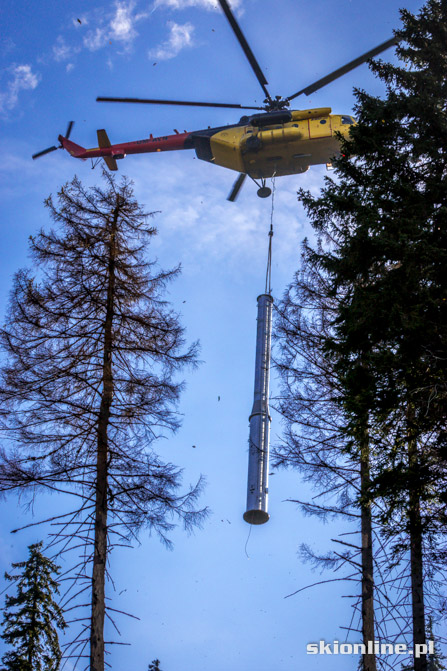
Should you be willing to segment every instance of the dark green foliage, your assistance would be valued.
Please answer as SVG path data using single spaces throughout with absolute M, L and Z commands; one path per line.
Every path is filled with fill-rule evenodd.
M 399 496 L 415 484 L 404 453 L 408 434 L 419 441 L 418 479 L 421 484 L 421 496 L 433 504 L 441 499 L 439 478 L 445 478 L 445 452 L 447 325 L 447 283 L 445 279 L 447 254 L 447 5 L 439 0 L 429 0 L 417 18 L 405 11 L 401 14 L 405 25 L 396 33 L 401 41 L 397 52 L 405 67 L 380 62 L 373 64 L 373 71 L 387 83 L 387 96 L 383 100 L 358 90 L 356 111 L 358 123 L 342 146 L 342 156 L 334 162 L 339 180 L 327 179 L 321 198 L 315 198 L 304 192 L 300 194 L 316 229 L 331 244 L 322 250 L 306 249 L 306 258 L 327 276 L 329 295 L 337 299 L 339 306 L 332 336 L 326 339 L 324 347 L 344 388 L 343 406 L 350 419 L 350 429 L 354 432 L 358 417 L 368 411 L 389 439 L 386 451 L 380 437 L 379 466 L 380 476 L 376 480 L 377 493 L 388 498 L 389 509 L 402 502 Z M 408 424 L 407 409 L 412 406 L 411 428 Z M 439 508 L 439 523 L 446 519 Z M 432 527 L 432 514 L 424 523 Z
M 433 618 L 429 617 L 428 621 L 427 632 L 427 641 L 433 641 L 434 652 L 427 655 L 427 671 L 446 671 L 447 668 L 445 664 L 446 660 L 446 656 L 441 653 L 438 642 L 435 637 L 433 629 Z
M 59 645 L 57 629 L 64 629 L 66 626 L 61 609 L 54 600 L 54 596 L 58 594 L 58 584 L 53 576 L 58 574 L 59 568 L 41 553 L 42 542 L 29 546 L 29 558 L 25 561 L 11 564 L 14 569 L 24 569 L 16 574 L 5 574 L 6 579 L 15 583 L 17 592 L 15 596 L 7 596 L 5 602 L 2 639 L 14 649 L 4 654 L 2 671 L 57 671 L 60 665 L 61 653 Z
M 148 667 L 148 671 L 161 671 L 160 664 L 160 660 L 156 659 L 151 662 Z
M 333 161 L 336 177 L 327 179 L 319 198 L 303 190 L 299 193 L 320 241 L 314 249 L 305 242 L 303 274 L 297 275 L 283 304 L 282 328 L 285 388 L 295 394 L 288 400 L 289 444 L 281 456 L 313 473 L 322 445 L 337 446 L 330 438 L 330 423 L 336 435 L 343 417 L 341 456 L 356 463 L 360 457 L 362 432 L 368 436 L 371 464 L 370 483 L 358 501 L 371 503 L 384 543 L 393 548 L 392 565 L 404 572 L 409 559 L 408 603 L 405 630 L 418 643 L 424 642 L 427 607 L 439 609 L 436 581 L 446 557 L 442 541 L 445 537 L 447 474 L 446 423 L 447 411 L 447 1 L 429 0 L 417 16 L 402 11 L 403 27 L 397 31 L 399 65 L 375 62 L 371 69 L 386 83 L 386 96 L 382 99 L 357 90 L 356 123 L 347 139 L 341 138 L 341 155 Z M 413 659 L 415 671 L 426 671 L 429 658 Z M 330 386 L 314 385 L 327 370 L 333 376 Z M 314 441 L 313 457 L 302 458 L 305 447 Z M 310 277 L 318 279 L 314 289 L 305 281 Z M 301 462 L 296 460 L 297 444 L 301 452 Z

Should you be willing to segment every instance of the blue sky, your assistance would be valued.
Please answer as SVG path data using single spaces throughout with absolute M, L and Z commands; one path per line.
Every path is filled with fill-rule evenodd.
M 132 647 L 114 646 L 110 659 L 113 669 L 145 670 L 152 659 L 159 657 L 163 671 L 231 671 L 356 670 L 357 658 L 306 656 L 306 643 L 317 640 L 344 640 L 342 626 L 348 626 L 352 610 L 341 585 L 321 586 L 285 600 L 285 595 L 322 578 L 300 562 L 296 552 L 303 541 L 322 552 L 341 527 L 302 517 L 288 499 L 314 495 L 295 473 L 280 471 L 270 478 L 270 523 L 252 530 L 243 520 L 247 463 L 248 419 L 252 403 L 257 295 L 263 292 L 271 202 L 257 199 L 255 186 L 247 180 L 236 204 L 225 201 L 236 174 L 197 160 L 192 151 L 125 158 L 118 168 L 135 182 L 136 195 L 149 211 L 160 211 L 155 220 L 159 233 L 151 249 L 163 268 L 182 263 L 183 274 L 171 288 L 170 298 L 181 314 L 190 340 L 201 338 L 203 366 L 187 377 L 187 388 L 182 399 L 183 427 L 173 439 L 159 444 L 160 455 L 185 468 L 185 485 L 204 473 L 208 484 L 202 501 L 214 511 L 203 530 L 189 537 L 180 531 L 173 533 L 175 549 L 169 553 L 155 538 L 142 534 L 139 548 L 117 552 L 112 558 L 112 573 L 116 582 L 115 607 L 135 613 L 140 621 L 120 619 L 121 638 Z M 28 2 L 17 0 L 3 9 L 0 87 L 0 191 L 3 205 L 0 232 L 0 312 L 4 313 L 13 272 L 27 263 L 27 238 L 49 222 L 41 201 L 76 173 L 87 185 L 99 181 L 100 171 L 59 151 L 33 162 L 30 155 L 53 144 L 72 118 L 76 121 L 71 138 L 83 146 L 96 146 L 96 128 L 106 128 L 112 143 L 181 131 L 236 122 L 241 114 L 235 111 L 101 104 L 94 102 L 97 95 L 206 100 L 250 104 L 262 101 L 262 93 L 222 13 L 208 0 L 157 0 L 153 2 Z M 241 25 L 270 84 L 271 94 L 289 95 L 389 38 L 404 0 L 315 0 L 310 4 L 290 0 L 239 0 L 234 6 Z M 274 217 L 273 294 L 280 298 L 299 264 L 300 241 L 311 232 L 295 192 L 299 185 L 317 192 L 323 182 L 325 168 L 313 168 L 304 175 L 277 179 Z M 38 520 L 59 505 L 54 498 L 42 498 L 29 510 L 11 499 L 2 503 L 0 538 L 2 571 L 25 557 L 27 545 L 41 538 L 39 528 L 11 535 L 10 528 Z M 365 65 L 310 97 L 296 99 L 295 109 L 330 105 L 335 113 L 352 113 L 354 85 L 380 95 L 384 91 Z M 281 440 L 281 423 L 273 411 L 272 444 Z M 411 12 L 420 9 L 420 0 L 405 0 Z M 279 392 L 273 381 L 272 396 Z M 391 49 L 384 58 L 395 58 Z

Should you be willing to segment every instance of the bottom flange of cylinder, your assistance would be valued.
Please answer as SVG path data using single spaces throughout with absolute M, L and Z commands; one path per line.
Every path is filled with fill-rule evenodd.
M 260 525 L 266 523 L 270 517 L 268 513 L 262 510 L 256 509 L 248 510 L 243 514 L 243 519 L 248 523 L 254 525 Z

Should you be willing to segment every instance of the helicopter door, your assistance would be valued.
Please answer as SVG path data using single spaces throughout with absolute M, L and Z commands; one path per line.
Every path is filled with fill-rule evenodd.
M 309 119 L 309 124 L 310 138 L 314 138 L 327 137 L 332 135 L 331 126 L 331 120 L 329 116 L 326 117 L 313 119 Z

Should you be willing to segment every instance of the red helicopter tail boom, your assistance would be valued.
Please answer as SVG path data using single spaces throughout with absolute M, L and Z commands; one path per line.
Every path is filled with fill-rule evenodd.
M 74 157 L 83 159 L 90 158 L 95 158 L 99 157 L 116 159 L 123 158 L 128 154 L 179 150 L 193 148 L 190 133 L 177 133 L 173 135 L 153 138 L 152 134 L 148 139 L 113 145 L 105 141 L 102 135 L 103 133 L 105 138 L 105 131 L 99 131 L 98 139 L 100 146 L 95 148 L 87 149 L 69 140 L 61 135 L 58 138 L 62 147 L 68 151 Z
M 64 149 L 66 149 L 73 157 L 82 158 L 86 158 L 85 154 L 87 149 L 73 142 L 66 138 L 61 135 L 59 135 L 58 139 Z

